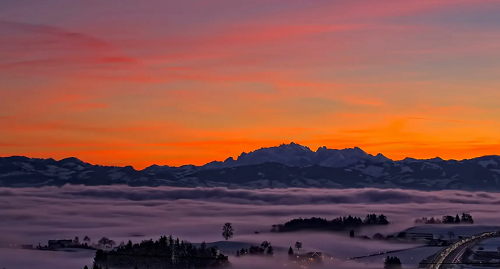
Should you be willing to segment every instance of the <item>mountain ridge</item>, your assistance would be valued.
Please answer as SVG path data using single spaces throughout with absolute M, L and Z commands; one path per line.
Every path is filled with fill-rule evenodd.
M 393 161 L 382 154 L 372 155 L 357 147 L 338 150 L 319 147 L 316 151 L 292 142 L 275 147 L 263 148 L 247 153 L 243 152 L 237 159 L 229 158 L 222 162 L 215 161 L 201 166 L 185 165 L 179 167 L 154 165 L 138 171 L 131 166 L 111 166 L 93 165 L 72 157 L 59 160 L 34 158 L 16 156 L 0 158 L 0 187 L 29 187 L 62 186 L 66 184 L 91 185 L 167 186 L 180 187 L 218 187 L 251 189 L 274 188 L 363 188 L 367 187 L 380 188 L 395 188 L 425 190 L 437 190 L 450 189 L 484 191 L 500 191 L 500 156 L 488 155 L 470 159 L 458 160 L 444 160 L 440 158 L 422 159 L 409 158 Z
M 317 153 L 321 151 L 334 151 L 338 152 L 353 151 L 357 151 L 368 156 L 377 158 L 388 161 L 396 162 L 408 160 L 421 161 L 464 161 L 487 157 L 500 157 L 500 155 L 486 155 L 465 159 L 443 159 L 438 156 L 426 159 L 424 158 L 419 159 L 407 156 L 403 159 L 391 159 L 380 153 L 374 155 L 366 153 L 364 150 L 356 146 L 351 148 L 337 149 L 332 149 L 325 146 L 321 146 L 315 151 L 306 146 L 305 146 L 292 142 L 289 144 L 283 143 L 278 146 L 261 148 L 248 152 L 243 152 L 238 156 L 236 160 L 232 157 L 228 157 L 223 161 L 219 161 L 215 160 L 202 165 L 186 164 L 179 166 L 153 164 L 143 169 L 134 169 L 137 171 L 143 171 L 149 168 L 156 167 L 164 167 L 179 168 L 187 166 L 210 168 L 209 164 L 218 163 L 229 163 L 236 162 L 241 158 L 248 158 L 247 155 L 266 150 L 270 150 L 282 147 L 291 146 L 299 146 L 307 149 L 313 153 Z M 14 155 L 12 156 L 0 157 L 0 159 L 13 158 L 24 158 L 43 161 L 53 160 L 58 162 L 67 161 L 79 162 L 96 166 L 107 167 L 134 167 L 131 165 L 122 166 L 118 165 L 112 165 L 92 164 L 76 157 L 68 157 L 58 160 L 51 158 L 37 158 L 19 155 Z M 262 160 L 257 163 L 273 162 L 269 160 Z M 237 164 L 237 166 L 243 166 L 248 164 Z M 325 167 L 329 165 L 321 165 Z

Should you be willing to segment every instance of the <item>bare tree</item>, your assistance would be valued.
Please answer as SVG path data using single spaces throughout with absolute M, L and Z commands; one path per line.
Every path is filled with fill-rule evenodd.
M 450 231 L 449 230 L 448 234 L 450 241 L 454 235 L 455 236 L 454 232 Z
M 98 244 L 103 247 L 107 247 L 111 240 L 109 238 L 105 237 L 104 237 L 102 238 L 98 241 Z
M 225 240 L 227 240 L 233 237 L 234 233 L 234 230 L 231 223 L 225 223 L 223 227 L 223 231 L 222 235 Z
M 298 242 L 298 240 L 295 244 L 295 249 L 296 247 L 298 251 L 299 250 L 302 248 L 302 242 Z
M 91 240 L 90 237 L 86 236 L 85 236 L 83 240 L 83 241 L 89 245 L 90 245 Z

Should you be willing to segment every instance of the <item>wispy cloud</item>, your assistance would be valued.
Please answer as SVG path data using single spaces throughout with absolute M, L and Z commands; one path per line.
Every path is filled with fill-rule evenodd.
M 29 5 L 14 2 L 0 7 L 0 97 L 3 101 L 0 110 L 2 126 L 9 126 L 0 136 L 3 154 L 12 155 L 35 154 L 40 157 L 60 157 L 74 155 L 96 163 L 111 161 L 140 166 L 156 162 L 172 164 L 193 163 L 199 164 L 238 155 L 242 152 L 291 141 L 302 142 L 309 146 L 350 147 L 359 146 L 370 152 L 381 152 L 393 158 L 405 156 L 459 158 L 495 153 L 500 127 L 495 123 L 499 115 L 497 68 L 499 39 L 494 30 L 498 23 L 493 14 L 499 3 L 490 0 L 356 1 L 251 1 L 237 4 L 233 1 L 221 0 L 217 4 L 168 1 L 147 3 L 102 1 L 91 5 L 75 2 L 61 6 L 59 1 L 49 0 Z M 89 150 L 70 145 L 96 144 Z M 62 10 L 56 14 L 54 6 Z M 472 145 L 466 141 L 480 141 Z

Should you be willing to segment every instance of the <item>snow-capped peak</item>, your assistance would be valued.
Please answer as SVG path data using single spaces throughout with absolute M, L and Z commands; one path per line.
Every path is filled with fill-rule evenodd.
M 244 152 L 235 160 L 230 157 L 223 162 L 211 162 L 203 167 L 209 169 L 258 164 L 269 162 L 275 162 L 290 166 L 303 166 L 318 165 L 332 167 L 342 167 L 353 164 L 370 162 L 375 163 L 380 163 L 390 160 L 381 154 L 375 156 L 368 154 L 359 147 L 349 148 L 340 150 L 336 149 L 329 149 L 325 146 L 319 147 L 317 151 L 312 151 L 309 147 L 298 144 L 294 142 L 287 144 L 282 144 L 276 147 L 269 147 L 257 149 L 248 153 Z

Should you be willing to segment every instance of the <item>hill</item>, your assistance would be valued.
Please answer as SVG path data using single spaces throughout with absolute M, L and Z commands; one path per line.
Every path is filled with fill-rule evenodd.
M 358 148 L 338 150 L 321 147 L 316 152 L 298 144 L 292 143 L 277 147 L 260 149 L 249 153 L 243 153 L 235 160 L 230 158 L 223 162 L 214 162 L 201 166 L 188 165 L 176 167 L 154 165 L 142 170 L 137 170 L 130 166 L 120 167 L 93 165 L 74 158 L 60 160 L 48 159 L 37 159 L 25 157 L 12 157 L 0 158 L 0 187 L 27 187 L 62 186 L 66 184 L 97 185 L 162 186 L 187 187 L 219 187 L 253 189 L 270 188 L 288 188 L 292 187 L 307 188 L 396 188 L 422 190 L 439 190 L 450 189 L 480 191 L 500 191 L 500 156 L 485 156 L 467 160 L 443 160 L 439 158 L 424 160 L 409 158 L 397 161 L 391 160 L 380 154 L 373 156 Z

